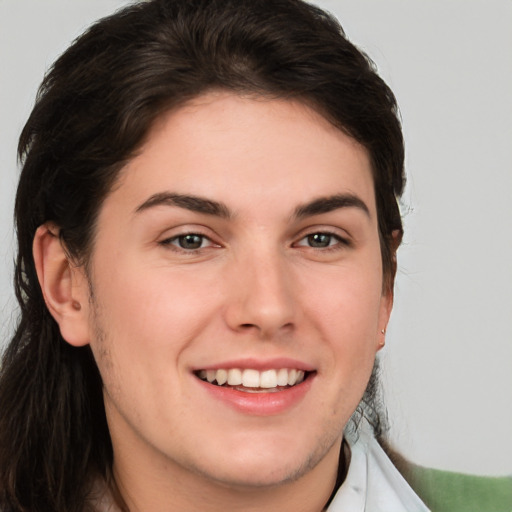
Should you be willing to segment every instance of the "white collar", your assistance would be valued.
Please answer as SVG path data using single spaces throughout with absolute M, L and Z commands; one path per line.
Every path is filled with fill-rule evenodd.
M 346 477 L 326 512 L 429 512 L 429 510 L 414 492 L 392 463 L 373 436 L 363 428 L 356 436 L 346 436 L 351 450 L 351 459 Z

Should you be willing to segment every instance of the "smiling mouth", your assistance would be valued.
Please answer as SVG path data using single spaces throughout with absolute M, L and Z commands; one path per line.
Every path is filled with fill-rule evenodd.
M 200 370 L 195 373 L 198 378 L 215 386 L 225 387 L 248 393 L 270 393 L 283 391 L 291 388 L 303 382 L 313 372 L 306 372 L 302 370 L 285 368 L 260 371 L 253 369 L 246 369 L 233 368 L 229 369 Z

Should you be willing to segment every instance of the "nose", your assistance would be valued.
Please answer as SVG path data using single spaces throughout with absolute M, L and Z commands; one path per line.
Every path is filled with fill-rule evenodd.
M 296 322 L 297 306 L 293 280 L 285 259 L 278 254 L 263 254 L 261 252 L 242 259 L 235 264 L 230 266 L 228 282 L 228 298 L 225 313 L 226 321 L 229 327 L 238 332 L 253 332 L 263 339 L 270 339 L 283 332 L 292 330 Z

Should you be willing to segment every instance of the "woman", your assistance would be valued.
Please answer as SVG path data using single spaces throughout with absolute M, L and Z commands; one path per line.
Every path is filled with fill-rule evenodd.
M 94 25 L 61 56 L 43 82 L 38 100 L 20 138 L 19 152 L 24 164 L 15 205 L 19 250 L 16 273 L 17 296 L 23 313 L 16 333 L 5 354 L 0 385 L 0 482 L 2 510 L 287 510 L 427 510 L 374 441 L 381 429 L 377 398 L 375 355 L 385 343 L 385 331 L 392 305 L 396 250 L 403 235 L 397 200 L 403 189 L 403 142 L 393 94 L 375 72 L 372 63 L 346 40 L 338 24 L 319 9 L 297 1 L 154 1 L 134 5 Z

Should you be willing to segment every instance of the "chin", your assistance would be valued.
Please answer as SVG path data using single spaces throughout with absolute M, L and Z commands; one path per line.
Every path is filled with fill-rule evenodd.
M 231 451 L 232 456 L 223 458 L 215 457 L 214 462 L 206 467 L 206 462 L 203 458 L 203 468 L 197 468 L 209 481 L 216 481 L 222 485 L 239 488 L 255 488 L 281 486 L 298 480 L 308 473 L 322 461 L 330 450 L 336 451 L 336 460 L 338 448 L 335 442 L 327 443 L 321 443 L 304 451 L 304 443 L 297 445 L 288 441 L 287 446 L 262 446 L 255 442 L 250 449 Z
M 212 471 L 205 468 L 198 469 L 207 480 L 217 482 L 224 486 L 235 488 L 265 488 L 281 486 L 295 481 L 308 472 L 310 465 L 307 463 L 276 464 L 275 459 L 262 464 L 247 463 L 242 466 L 236 465 L 230 469 L 219 470 L 219 467 Z

